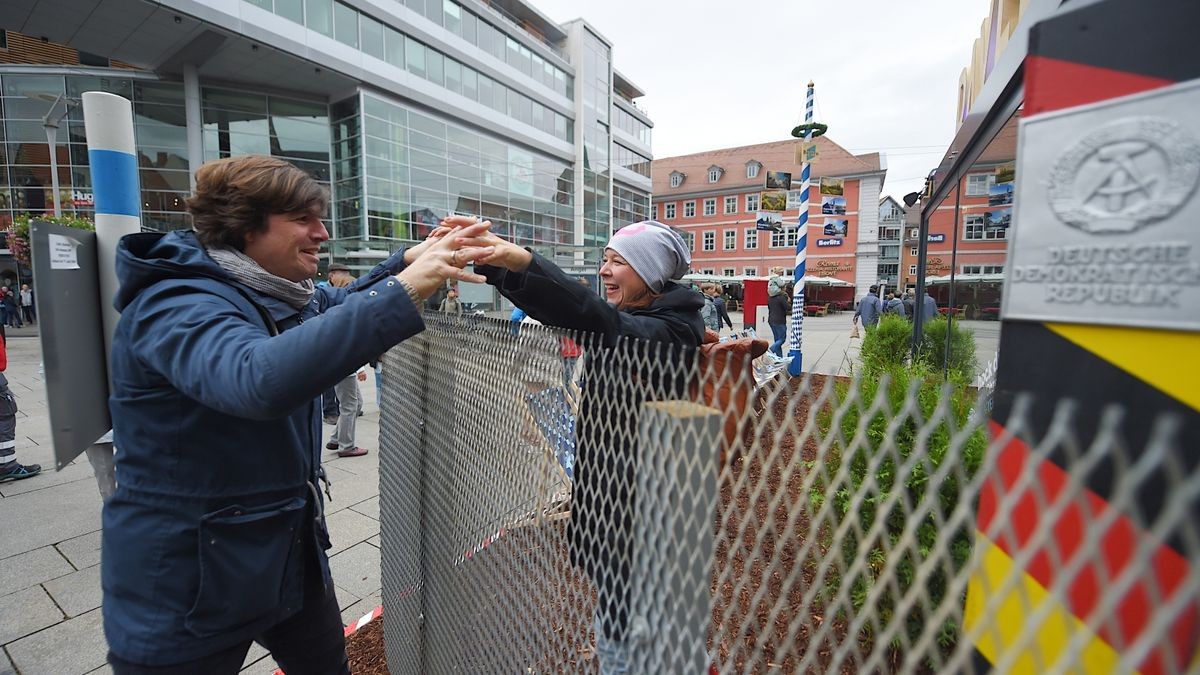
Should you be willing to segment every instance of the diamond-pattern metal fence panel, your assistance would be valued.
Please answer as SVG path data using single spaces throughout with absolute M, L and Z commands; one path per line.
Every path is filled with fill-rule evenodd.
M 989 661 L 998 672 L 1195 672 L 1200 625 L 1200 578 L 1192 564 L 1200 550 L 1200 470 L 1179 445 L 1181 421 L 1164 416 L 1142 447 L 1130 447 L 1119 407 L 1097 419 L 1081 419 L 1071 403 L 1017 396 L 1002 425 L 989 421 L 991 389 L 942 382 L 922 371 L 900 371 L 873 381 L 816 376 L 788 379 L 768 363 L 752 365 L 711 352 L 701 358 L 660 345 L 598 338 L 488 319 L 429 314 L 426 331 L 385 355 L 381 434 L 381 504 L 387 656 L 392 673 L 505 672 L 771 673 L 984 672 Z M 1050 406 L 1049 425 L 1030 421 Z

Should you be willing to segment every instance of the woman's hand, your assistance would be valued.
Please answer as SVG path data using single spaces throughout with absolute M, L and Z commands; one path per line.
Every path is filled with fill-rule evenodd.
M 485 221 L 461 228 L 457 232 L 461 237 L 445 236 L 430 242 L 423 252 L 403 271 L 395 277 L 412 286 L 421 298 L 427 299 L 449 279 L 484 284 L 486 278 L 467 272 L 463 269 L 467 264 L 495 254 L 491 246 L 464 246 L 459 242 L 459 238 L 473 241 L 486 234 L 490 223 Z

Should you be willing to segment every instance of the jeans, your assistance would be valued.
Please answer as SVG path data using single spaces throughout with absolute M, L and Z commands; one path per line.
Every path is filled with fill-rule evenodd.
M 332 439 L 336 441 L 341 451 L 355 448 L 355 435 L 357 415 L 361 406 L 359 389 L 356 374 L 351 374 L 336 384 L 335 389 L 339 405 L 339 414 L 336 429 Z
M 350 675 L 342 623 L 337 600 L 332 589 L 326 598 L 319 581 L 311 580 L 307 585 L 304 605 L 298 613 L 267 629 L 255 639 L 268 650 L 281 668 L 289 675 Z M 108 659 L 115 675 L 235 675 L 240 669 L 251 644 L 249 640 L 215 654 L 180 664 L 165 666 L 145 666 L 127 662 L 109 652 Z
M 627 640 L 609 638 L 604 635 L 602 616 L 598 610 L 594 618 L 594 629 L 596 641 L 596 654 L 601 675 L 626 675 L 631 672 L 632 648 Z
M 777 356 L 782 357 L 782 347 L 786 341 L 787 333 L 787 329 L 785 324 L 769 324 L 774 340 L 770 346 L 770 350 Z

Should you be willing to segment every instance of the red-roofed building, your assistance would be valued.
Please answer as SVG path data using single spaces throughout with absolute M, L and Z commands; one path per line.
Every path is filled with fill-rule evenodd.
M 694 272 L 728 276 L 765 274 L 776 265 L 793 270 L 799 213 L 800 166 L 796 161 L 801 139 L 789 140 L 709 151 L 690 155 L 654 159 L 652 217 L 679 230 L 691 241 Z M 808 233 L 807 274 L 834 277 L 857 287 L 822 289 L 823 298 L 850 299 L 865 292 L 866 287 L 876 282 L 878 271 L 878 225 L 880 194 L 886 170 L 879 153 L 854 155 L 822 135 L 815 142 L 818 157 L 812 162 Z M 780 233 L 755 229 L 768 172 L 790 172 L 792 183 Z M 819 186 L 821 177 L 842 179 L 843 199 L 823 205 Z

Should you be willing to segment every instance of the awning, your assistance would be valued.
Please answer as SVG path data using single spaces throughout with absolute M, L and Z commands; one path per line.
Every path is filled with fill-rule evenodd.
M 991 273 L 989 274 L 958 274 L 953 277 L 955 283 L 969 284 L 988 283 L 1003 283 L 1005 276 L 1001 273 Z M 926 277 L 926 285 L 948 285 L 951 281 L 951 277 L 947 275 L 943 276 Z

